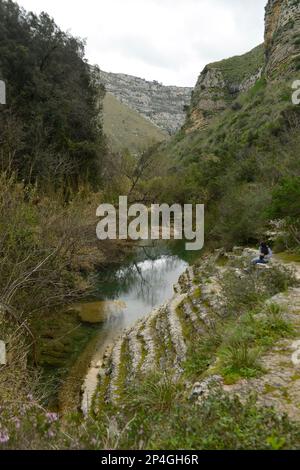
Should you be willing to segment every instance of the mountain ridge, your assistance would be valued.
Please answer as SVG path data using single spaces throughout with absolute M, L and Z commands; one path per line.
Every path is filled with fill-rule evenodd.
M 100 70 L 98 80 L 101 84 L 105 86 L 106 91 L 115 96 L 120 102 L 125 104 L 136 111 L 141 115 L 163 131 L 171 135 L 180 129 L 185 120 L 186 113 L 185 109 L 189 106 L 192 92 L 192 88 L 188 87 L 165 86 L 157 81 L 148 81 L 144 79 L 126 74 L 118 73 L 110 73 Z

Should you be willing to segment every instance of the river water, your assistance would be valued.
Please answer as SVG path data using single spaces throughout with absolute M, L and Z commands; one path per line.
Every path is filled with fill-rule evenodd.
M 97 337 L 95 348 L 90 367 L 85 378 L 83 387 L 84 391 L 82 403 L 82 409 L 86 413 L 97 385 L 98 375 L 104 352 L 114 339 L 118 337 L 123 329 L 130 327 L 139 319 L 150 313 L 153 309 L 162 304 L 173 296 L 173 285 L 177 282 L 180 275 L 184 272 L 188 265 L 197 256 L 192 252 L 185 252 L 183 243 L 173 242 L 167 243 L 161 242 L 148 246 L 139 246 L 132 257 L 119 267 L 100 274 L 97 284 L 97 289 L 99 300 L 77 306 L 82 320 L 101 323 Z

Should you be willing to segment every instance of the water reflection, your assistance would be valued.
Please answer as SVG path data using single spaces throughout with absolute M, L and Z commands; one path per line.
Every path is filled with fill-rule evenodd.
M 138 319 L 150 312 L 155 307 L 163 303 L 173 295 L 173 286 L 177 281 L 179 276 L 187 268 L 187 263 L 178 257 L 169 255 L 161 255 L 156 258 L 146 259 L 142 261 L 133 261 L 127 265 L 117 270 L 106 275 L 106 280 L 102 278 L 98 287 L 98 291 L 105 301 L 122 301 L 126 306 L 123 310 L 124 314 L 123 318 L 124 326 L 128 326 Z
M 85 379 L 82 406 L 83 411 L 86 412 L 97 384 L 97 377 L 105 349 L 120 333 L 123 329 L 132 325 L 139 319 L 145 316 L 156 307 L 162 304 L 173 296 L 173 285 L 177 282 L 179 277 L 188 265 L 187 252 L 181 251 L 182 244 L 169 245 L 162 243 L 156 243 L 149 247 L 141 246 L 130 260 L 121 267 L 99 274 L 97 293 L 97 297 L 101 302 L 101 310 L 106 308 L 106 304 L 110 305 L 114 304 L 122 305 L 117 315 L 109 315 L 100 328 L 96 347 L 90 368 Z M 84 308 L 90 319 L 94 316 L 88 313 L 88 303 Z M 94 302 L 92 306 L 97 309 Z

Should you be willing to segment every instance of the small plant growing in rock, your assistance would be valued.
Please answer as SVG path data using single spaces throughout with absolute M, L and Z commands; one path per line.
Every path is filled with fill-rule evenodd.
M 230 383 L 241 377 L 244 378 L 250 378 L 259 375 L 263 370 L 259 362 L 260 350 L 257 348 L 253 348 L 243 337 L 239 338 L 234 335 L 230 340 L 227 345 L 220 349 L 219 355 L 221 362 L 221 369 L 224 375 L 226 383 Z

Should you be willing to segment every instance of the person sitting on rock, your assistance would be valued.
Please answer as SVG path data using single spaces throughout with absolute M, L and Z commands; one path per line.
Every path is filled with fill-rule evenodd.
M 259 257 L 255 258 L 252 262 L 254 265 L 259 264 L 268 264 L 269 261 L 272 257 L 272 251 L 271 249 L 266 242 L 261 242 L 259 249 Z

